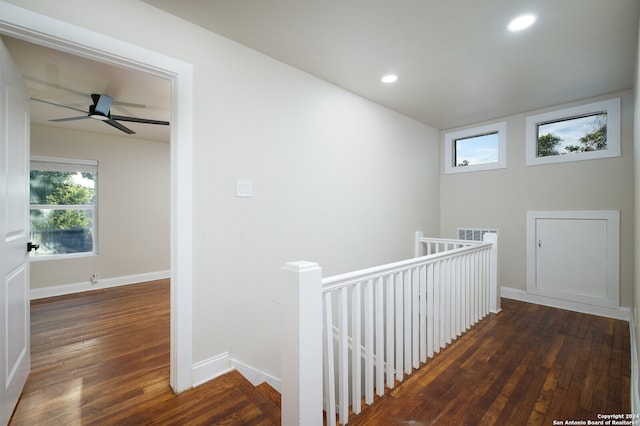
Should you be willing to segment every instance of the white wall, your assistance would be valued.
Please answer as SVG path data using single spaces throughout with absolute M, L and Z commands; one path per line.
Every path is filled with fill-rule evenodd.
M 606 96 L 511 116 L 494 120 L 507 122 L 507 169 L 441 175 L 441 201 L 440 230 L 443 237 L 454 237 L 457 227 L 483 227 L 498 228 L 500 233 L 500 281 L 502 286 L 526 291 L 526 210 L 621 210 L 620 289 L 621 306 L 630 306 L 632 298 L 632 286 L 634 270 L 633 251 L 634 208 L 633 161 L 633 98 L 631 90 Z M 621 97 L 621 141 L 622 157 L 534 166 L 525 166 L 525 116 L 612 97 Z M 444 145 L 444 132 L 441 140 Z
M 640 362 L 638 358 L 640 351 L 640 311 L 637 310 L 640 305 L 640 261 L 639 257 L 640 253 L 640 120 L 636 118 L 634 122 L 633 144 L 634 170 L 633 180 L 634 186 L 634 219 L 635 223 L 633 232 L 635 253 L 633 258 L 635 267 L 634 271 L 633 292 L 633 311 L 632 319 L 636 322 L 632 325 L 636 337 L 630 341 L 635 341 L 636 346 L 635 351 L 632 350 L 632 374 L 635 373 L 631 378 L 632 397 L 632 412 L 636 413 L 640 410 L 638 390 L 640 386 L 638 374 L 638 366 Z M 637 59 L 634 86 L 634 106 L 635 116 L 637 117 L 640 110 L 640 33 L 639 35 Z
M 170 269 L 170 242 L 169 238 L 170 216 L 170 180 L 169 147 L 167 143 L 139 139 L 129 136 L 110 136 L 32 124 L 31 129 L 31 154 L 47 156 L 98 161 L 98 255 L 64 260 L 39 260 L 31 262 L 31 290 L 54 286 L 87 283 L 91 275 L 96 274 L 99 280 L 166 271 Z
M 439 232 L 439 133 L 433 129 L 385 109 L 242 46 L 136 1 L 114 0 L 96 18 L 95 4 L 79 0 L 53 2 L 14 0 L 16 4 L 182 60 L 194 65 L 194 165 L 194 246 L 193 297 L 194 363 L 228 351 L 231 356 L 267 373 L 279 376 L 278 289 L 283 263 L 303 259 L 318 262 L 331 274 L 412 256 L 414 231 L 420 229 L 433 236 Z M 253 180 L 254 198 L 235 198 L 235 178 L 245 178 Z
M 216 44 L 215 67 L 208 70 L 220 84 L 203 100 L 196 99 L 196 111 L 207 107 L 211 117 L 194 147 L 196 181 L 195 188 L 195 261 L 194 334 L 198 343 L 195 348 L 196 360 L 225 349 L 240 360 L 277 376 L 279 372 L 279 350 L 273 345 L 279 340 L 277 299 L 282 266 L 286 261 L 307 260 L 318 262 L 328 275 L 412 256 L 412 233 L 421 228 L 431 235 L 438 232 L 438 132 L 263 56 L 229 43 Z M 234 193 L 235 178 L 244 178 L 253 180 L 254 198 L 235 198 Z M 212 95 L 224 101 L 211 103 Z

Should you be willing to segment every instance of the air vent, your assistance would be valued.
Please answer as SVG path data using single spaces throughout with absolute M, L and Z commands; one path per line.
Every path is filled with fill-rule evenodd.
M 498 229 L 470 228 L 458 228 L 457 231 L 458 239 L 463 240 L 482 241 L 485 233 L 494 233 L 498 234 Z

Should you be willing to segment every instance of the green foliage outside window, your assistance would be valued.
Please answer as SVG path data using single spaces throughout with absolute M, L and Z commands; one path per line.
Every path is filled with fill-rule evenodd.
M 95 185 L 95 174 L 89 173 L 58 171 L 32 170 L 30 174 L 30 201 L 31 205 L 30 218 L 32 237 L 42 248 L 35 255 L 83 252 L 92 251 L 92 239 L 93 215 L 96 198 Z
M 538 136 L 537 149 L 537 156 L 542 157 L 560 155 L 571 153 L 598 151 L 607 149 L 607 114 L 596 114 L 588 116 L 569 119 L 539 125 L 538 129 L 539 133 L 547 132 Z M 582 136 L 574 136 L 577 134 Z

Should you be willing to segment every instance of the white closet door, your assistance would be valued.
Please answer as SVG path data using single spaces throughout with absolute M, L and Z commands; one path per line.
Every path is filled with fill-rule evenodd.
M 619 307 L 619 219 L 620 215 L 618 211 L 529 211 L 527 215 L 527 293 L 578 303 L 606 307 Z

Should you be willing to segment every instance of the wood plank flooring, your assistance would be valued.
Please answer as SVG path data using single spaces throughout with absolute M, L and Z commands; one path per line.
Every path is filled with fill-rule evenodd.
M 19 425 L 280 425 L 280 410 L 265 394 L 257 391 L 236 371 L 176 396 L 169 387 L 169 282 L 162 281 L 32 301 L 32 371 L 11 423 Z M 598 413 L 629 413 L 630 354 L 628 324 L 623 322 L 503 299 L 503 313 L 488 317 L 430 361 L 418 372 L 378 400 L 376 405 L 351 420 L 352 425 L 551 425 L 554 419 L 595 419 Z
M 598 420 L 597 414 L 630 413 L 630 349 L 628 324 L 625 322 L 503 299 L 503 312 L 498 315 L 491 315 L 446 349 L 398 387 L 378 400 L 375 405 L 350 421 L 352 425 L 552 425 L 554 420 Z
M 280 425 L 280 410 L 264 395 L 257 390 L 236 371 L 176 396 L 169 387 L 169 281 L 155 281 L 135 285 L 32 301 L 31 317 L 32 370 L 10 425 L 183 425 L 187 424 L 228 425 Z

